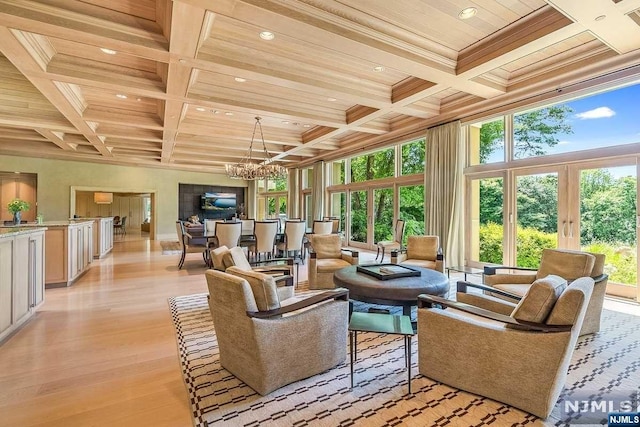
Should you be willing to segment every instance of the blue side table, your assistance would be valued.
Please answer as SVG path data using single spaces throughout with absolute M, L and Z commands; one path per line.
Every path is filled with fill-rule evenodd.
M 405 315 L 395 315 L 375 313 L 353 312 L 350 319 L 349 328 L 350 360 L 351 382 L 351 389 L 354 385 L 353 368 L 354 363 L 357 358 L 357 332 L 369 332 L 400 335 L 403 335 L 404 340 L 405 360 L 405 365 L 407 369 L 408 381 L 408 393 L 411 394 L 411 342 L 412 338 L 415 333 L 411 323 L 410 317 Z

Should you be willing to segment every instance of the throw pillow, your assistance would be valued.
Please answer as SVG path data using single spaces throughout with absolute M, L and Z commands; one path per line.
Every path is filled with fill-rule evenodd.
M 513 311 L 511 316 L 517 320 L 537 323 L 541 323 L 545 322 L 557 300 L 560 295 L 567 286 L 567 281 L 559 276 L 550 275 L 537 280 L 531 285 L 526 293 Z

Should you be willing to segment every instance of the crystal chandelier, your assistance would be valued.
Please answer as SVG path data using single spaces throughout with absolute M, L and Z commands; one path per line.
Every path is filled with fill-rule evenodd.
M 280 165 L 273 163 L 267 151 L 260 121 L 261 117 L 255 117 L 256 121 L 252 136 L 248 154 L 238 164 L 227 164 L 226 169 L 227 175 L 233 179 L 254 180 L 267 178 L 274 179 L 283 178 L 287 176 L 287 169 Z M 260 128 L 260 136 L 263 148 L 265 160 L 261 164 L 259 160 L 252 160 L 253 145 L 257 128 Z

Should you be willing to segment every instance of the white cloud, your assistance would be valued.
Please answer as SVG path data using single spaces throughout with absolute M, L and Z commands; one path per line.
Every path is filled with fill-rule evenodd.
M 578 113 L 574 116 L 582 120 L 595 119 L 604 118 L 608 118 L 613 116 L 617 113 L 608 107 L 599 107 L 594 109 L 586 111 L 581 113 Z
M 558 145 L 564 145 L 571 144 L 571 142 L 570 141 L 562 140 L 558 142 Z

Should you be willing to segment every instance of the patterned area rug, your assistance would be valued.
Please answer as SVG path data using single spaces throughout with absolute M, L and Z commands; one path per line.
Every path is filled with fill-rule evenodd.
M 195 426 L 225 425 L 242 426 L 410 426 L 536 426 L 599 425 L 585 422 L 584 415 L 576 414 L 567 416 L 560 413 L 565 400 L 580 399 L 587 389 L 602 394 L 637 390 L 640 383 L 640 360 L 637 355 L 640 344 L 640 318 L 605 310 L 602 332 L 581 338 L 577 345 L 565 387 L 553 413 L 546 421 L 506 405 L 443 385 L 420 375 L 417 366 L 417 337 L 413 339 L 412 395 L 408 395 L 402 337 L 367 333 L 359 333 L 357 363 L 354 367 L 355 387 L 351 390 L 348 360 L 332 370 L 282 388 L 263 398 L 220 366 L 216 339 L 205 293 L 169 299 L 169 303 L 176 329 L 179 355 L 184 378 L 191 402 Z M 367 304 L 356 304 L 355 310 L 367 310 Z
M 162 255 L 180 255 L 182 252 L 180 244 L 178 241 L 160 241 L 160 243 L 162 250 Z

